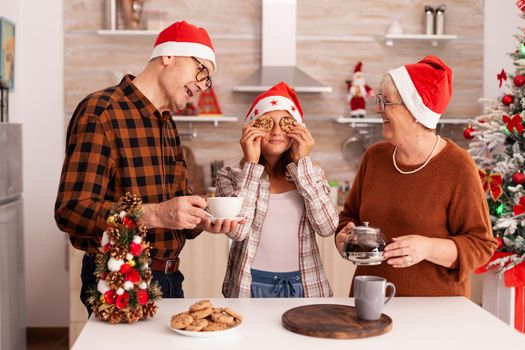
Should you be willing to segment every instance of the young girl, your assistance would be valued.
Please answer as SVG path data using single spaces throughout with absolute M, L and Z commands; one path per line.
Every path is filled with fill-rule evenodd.
M 329 187 L 322 170 L 308 157 L 315 141 L 303 123 L 303 113 L 295 92 L 285 83 L 281 82 L 256 98 L 247 114 L 240 142 L 244 155 L 243 160 L 236 166 L 223 168 L 218 173 L 216 183 L 217 196 L 232 196 L 245 198 L 240 216 L 246 218 L 246 222 L 227 235 L 233 240 L 222 291 L 225 297 L 330 297 L 332 293 L 323 269 L 315 234 L 325 237 L 334 234 L 338 224 L 338 214 L 329 196 Z

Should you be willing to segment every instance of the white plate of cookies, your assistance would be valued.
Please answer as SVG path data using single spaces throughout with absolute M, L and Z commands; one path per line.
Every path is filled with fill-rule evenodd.
M 238 330 L 242 325 L 242 316 L 227 307 L 223 308 L 214 307 L 209 300 L 202 300 L 190 306 L 189 310 L 175 314 L 171 318 L 169 328 L 176 333 L 186 336 L 193 337 L 199 337 L 203 338 L 229 334 Z

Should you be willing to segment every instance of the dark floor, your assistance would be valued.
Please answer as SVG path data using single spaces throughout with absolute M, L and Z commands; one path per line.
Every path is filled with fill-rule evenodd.
M 68 328 L 27 328 L 27 350 L 69 350 Z

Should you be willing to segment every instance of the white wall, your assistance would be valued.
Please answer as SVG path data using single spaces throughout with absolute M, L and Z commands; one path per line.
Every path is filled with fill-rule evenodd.
M 0 5 L 0 16 L 4 16 L 15 22 L 15 88 L 10 97 L 10 122 L 22 123 L 23 127 L 24 215 L 27 327 L 67 327 L 69 298 L 64 235 L 59 232 L 53 218 L 53 208 L 57 191 L 64 149 L 63 74 L 63 7 L 62 0 L 25 0 L 5 1 L 1 0 Z
M 516 5 L 514 0 L 485 0 L 485 19 L 484 38 L 485 42 L 484 51 L 484 75 L 483 79 L 484 93 L 484 97 L 493 98 L 499 97 L 505 92 L 504 85 L 500 90 L 497 75 L 503 67 L 507 73 L 514 73 L 512 58 L 507 54 L 515 51 L 517 42 L 513 35 L 519 32 L 518 26 L 525 27 L 525 20 L 518 16 L 519 10 Z

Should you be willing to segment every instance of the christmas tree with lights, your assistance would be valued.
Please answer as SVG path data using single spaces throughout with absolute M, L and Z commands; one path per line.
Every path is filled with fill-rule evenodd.
M 483 100 L 488 104 L 484 113 L 473 120 L 464 133 L 465 137 L 472 140 L 469 146 L 469 151 L 479 167 L 479 171 L 487 196 L 494 234 L 498 237 L 499 245 L 498 252 L 507 253 L 496 255 L 487 268 L 496 268 L 502 273 L 514 268 L 525 261 L 525 191 L 523 186 L 525 182 L 525 143 L 524 128 L 525 106 L 525 32 L 521 33 L 515 36 L 519 44 L 516 51 L 510 54 L 514 61 L 515 70 L 514 74 L 508 74 L 502 69 L 497 76 L 500 88 L 505 86 L 505 93 L 496 101 Z

